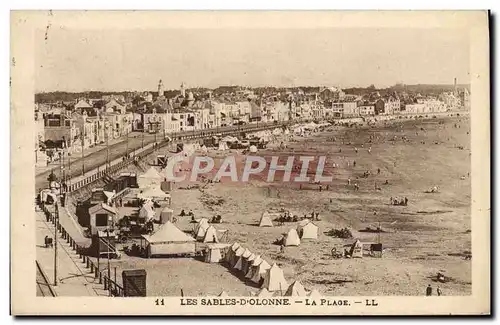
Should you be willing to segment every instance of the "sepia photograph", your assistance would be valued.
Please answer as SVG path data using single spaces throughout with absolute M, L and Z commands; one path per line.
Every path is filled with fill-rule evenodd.
M 94 302 L 89 314 L 127 313 L 204 314 L 489 314 L 489 117 L 488 12 L 142 12 L 12 11 L 12 29 L 30 36 L 23 40 L 11 39 L 12 145 L 20 144 L 12 159 L 12 246 L 22 256 L 12 255 L 13 278 L 13 296 L 23 288 L 36 303 L 30 306 L 15 304 L 20 313 L 78 314 L 77 301 Z M 136 300 L 149 309 L 124 308 Z

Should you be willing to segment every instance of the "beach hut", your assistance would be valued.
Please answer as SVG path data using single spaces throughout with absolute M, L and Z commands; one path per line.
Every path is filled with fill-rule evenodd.
M 173 218 L 173 213 L 174 211 L 168 207 L 164 207 L 160 214 L 160 223 L 164 224 L 165 223 L 168 221 L 173 222 L 172 220 Z
M 267 270 L 262 287 L 272 292 L 275 291 L 282 291 L 282 292 L 288 288 L 288 284 L 284 277 L 283 271 L 277 264 L 273 264 L 271 268 Z

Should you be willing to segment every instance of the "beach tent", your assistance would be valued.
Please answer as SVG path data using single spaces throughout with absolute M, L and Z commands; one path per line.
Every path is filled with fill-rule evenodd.
M 259 284 L 261 281 L 265 276 L 267 272 L 267 270 L 271 268 L 270 264 L 267 261 L 263 260 L 256 266 L 254 267 L 253 268 L 251 280 L 253 282 Z
M 106 198 L 106 202 L 105 202 L 106 204 L 111 205 L 112 203 L 112 199 L 115 195 L 117 193 L 113 190 L 114 191 L 104 191 L 104 190 L 102 191 L 104 195 Z
M 210 263 L 219 263 L 222 258 L 221 250 L 220 248 L 215 246 L 216 247 L 208 247 L 208 251 L 205 257 L 205 262 Z
M 172 223 L 168 221 L 160 227 L 157 231 L 150 235 L 142 235 L 142 237 L 146 242 L 146 248 L 147 256 L 150 257 L 156 255 L 165 255 L 188 254 L 195 254 L 195 239 L 183 232 Z
M 164 177 L 159 174 L 157 170 L 153 167 L 151 167 L 142 175 L 141 175 L 137 178 L 137 182 L 139 186 L 139 188 L 145 188 L 149 187 L 153 185 L 160 186 L 162 181 L 163 181 Z
M 281 128 L 277 128 L 273 130 L 272 133 L 274 135 L 278 135 L 282 134 L 282 130 Z
M 302 284 L 298 281 L 294 281 L 288 288 L 284 295 L 285 296 L 307 296 L 307 294 Z
M 245 251 L 245 249 L 241 246 L 237 248 L 237 249 L 234 253 L 232 257 L 231 264 L 232 267 L 234 267 L 237 263 L 240 257 Z
M 209 224 L 209 220 L 206 218 L 202 218 L 198 220 L 197 219 L 197 224 L 195 225 L 194 232 L 197 233 L 200 227 L 204 227 L 208 228 Z
M 218 150 L 220 151 L 224 151 L 229 150 L 229 148 L 226 142 L 222 141 L 220 141 L 219 144 Z
M 273 225 L 272 221 L 268 212 L 264 212 L 261 217 L 259 224 L 259 227 L 273 227 Z
M 145 204 L 140 208 L 138 216 L 140 217 L 138 218 L 145 219 L 146 222 L 152 219 L 154 219 L 156 214 L 152 206 L 153 205 Z
M 200 226 L 196 229 L 198 229 L 195 234 L 196 234 L 196 240 L 200 241 L 204 240 L 206 232 L 209 227 L 208 223 L 206 224 L 200 224 Z
M 243 260 L 242 272 L 245 276 L 248 272 L 252 264 L 256 257 L 256 255 L 252 253 L 249 257 Z
M 254 145 L 252 145 L 249 147 L 249 151 L 252 153 L 256 153 L 258 151 L 256 146 Z
M 273 292 L 271 292 L 265 288 L 263 288 L 257 293 L 257 297 L 271 297 L 273 296 Z
M 309 222 L 298 231 L 301 239 L 317 239 L 318 237 L 319 227 L 317 226 L 312 222 Z
M 203 153 L 208 153 L 208 148 L 204 145 L 203 144 L 200 148 L 200 151 Z
M 222 297 L 228 297 L 229 295 L 225 292 L 227 291 L 223 291 L 217 296 Z
M 288 231 L 288 233 L 284 236 L 283 241 L 283 245 L 286 246 L 299 246 L 300 244 L 300 239 L 297 232 L 294 228 L 293 228 Z
M 258 266 L 262 261 L 262 259 L 260 255 L 256 255 L 252 262 L 248 264 L 248 269 L 245 275 L 245 278 L 251 279 L 256 266 Z
M 203 242 L 206 243 L 218 243 L 219 241 L 217 235 L 217 231 L 214 226 L 211 225 L 206 229 L 204 239 L 203 237 Z
M 275 291 L 284 291 L 288 288 L 288 284 L 284 277 L 283 271 L 277 264 L 273 264 L 271 268 L 267 270 L 262 287 L 272 292 Z
M 137 196 L 138 198 L 143 199 L 167 200 L 170 200 L 171 195 L 161 190 L 161 185 L 153 185 L 147 188 L 146 188 L 140 192 Z
M 240 246 L 240 244 L 236 242 L 231 245 L 225 257 L 226 262 L 230 263 L 235 252 Z
M 323 296 L 321 294 L 318 290 L 314 289 L 307 295 L 310 297 L 319 297 Z
M 173 213 L 174 211 L 168 207 L 164 207 L 160 214 L 160 221 L 162 224 L 168 222 L 166 221 L 170 221 L 172 222 L 173 217 Z
M 350 253 L 352 258 L 362 258 L 363 256 L 363 247 L 362 243 L 358 240 L 356 240 L 351 247 Z
M 234 266 L 234 268 L 241 271 L 243 268 L 243 264 L 245 260 L 249 258 L 252 254 L 251 251 L 248 250 L 248 248 L 246 248 L 243 253 L 239 256 L 238 260 Z

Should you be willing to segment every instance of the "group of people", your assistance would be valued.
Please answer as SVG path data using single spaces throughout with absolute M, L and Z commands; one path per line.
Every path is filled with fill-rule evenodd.
M 433 289 L 431 285 L 429 284 L 426 289 L 426 296 L 432 296 L 433 294 Z M 438 286 L 436 290 L 437 295 L 440 296 L 442 295 L 442 292 L 439 286 Z
M 390 204 L 393 205 L 398 205 L 407 206 L 409 201 L 407 197 L 405 197 L 400 200 L 397 198 L 390 197 Z

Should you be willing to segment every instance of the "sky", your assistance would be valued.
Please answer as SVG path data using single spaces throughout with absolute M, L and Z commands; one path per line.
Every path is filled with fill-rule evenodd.
M 182 81 L 189 87 L 203 87 L 214 88 L 223 85 L 292 87 L 297 86 L 339 86 L 343 88 L 374 85 L 378 87 L 386 87 L 396 83 L 415 84 L 452 84 L 455 76 L 461 84 L 469 83 L 469 35 L 463 31 L 456 29 L 367 29 L 209 29 L 117 30 L 80 30 L 52 29 L 45 40 L 45 30 L 38 30 L 35 36 L 35 87 L 37 92 L 48 91 L 134 91 L 156 90 L 159 79 L 162 79 L 166 89 L 178 89 Z

